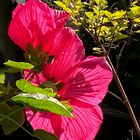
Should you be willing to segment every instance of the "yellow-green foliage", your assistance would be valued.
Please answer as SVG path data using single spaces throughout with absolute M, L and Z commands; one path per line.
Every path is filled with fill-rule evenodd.
M 80 0 L 57 0 L 54 2 L 64 10 L 68 11 L 71 15 L 71 24 L 77 25 L 75 26 L 78 27 L 83 27 L 89 32 L 92 34 L 95 40 L 95 42 L 99 47 L 99 44 L 104 46 L 107 47 L 112 43 L 115 41 L 117 41 L 128 38 L 131 33 L 132 35 L 132 31 L 133 27 L 135 27 L 139 26 L 140 22 L 140 6 L 138 6 L 138 4 L 139 0 L 136 0 L 131 3 L 129 8 L 127 10 L 117 10 L 119 9 L 114 10 L 110 10 L 108 6 L 107 0 L 91 0 L 88 2 L 83 2 Z M 130 26 L 131 24 L 131 29 L 127 27 Z M 139 30 L 137 31 L 134 32 L 139 32 Z

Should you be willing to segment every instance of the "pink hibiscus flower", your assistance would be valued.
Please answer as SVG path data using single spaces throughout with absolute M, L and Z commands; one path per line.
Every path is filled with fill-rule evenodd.
M 34 112 L 30 109 L 27 109 L 26 112 L 27 118 L 30 123 L 34 129 L 43 129 L 47 131 L 51 132 L 55 134 L 62 140 L 93 140 L 95 137 L 99 129 L 102 122 L 103 118 L 102 112 L 98 104 L 102 101 L 108 89 L 108 86 L 112 78 L 112 73 L 111 69 L 106 61 L 104 57 L 98 57 L 90 56 L 86 58 L 85 57 L 83 46 L 81 41 L 75 33 L 70 28 L 65 29 L 66 34 L 60 35 L 56 43 L 64 46 L 62 52 L 54 58 L 50 64 L 46 64 L 43 70 L 43 74 L 45 79 L 39 76 L 35 75 L 33 83 L 40 85 L 40 78 L 48 81 L 52 80 L 54 83 L 59 82 L 63 84 L 63 87 L 56 92 L 60 96 L 60 100 L 63 101 L 67 100 L 69 104 L 73 107 L 73 118 L 69 118 L 64 116 L 62 116 L 49 112 Z
M 54 55 L 52 51 L 51 50 L 53 47 L 53 51 L 55 49 L 54 44 L 56 35 L 63 29 L 66 21 L 69 17 L 69 14 L 66 12 L 62 11 L 54 10 L 48 7 L 46 3 L 41 2 L 41 0 L 29 0 L 24 4 L 18 4 L 18 5 L 13 12 L 13 16 L 8 31 L 8 33 L 12 40 L 25 51 L 29 45 L 33 47 L 33 48 L 37 48 L 40 46 L 41 46 L 43 51 L 51 53 Z M 56 53 L 57 51 L 57 47 L 56 50 L 53 52 Z

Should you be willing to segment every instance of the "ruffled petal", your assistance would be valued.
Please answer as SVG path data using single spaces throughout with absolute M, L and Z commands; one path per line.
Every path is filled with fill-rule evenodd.
M 59 55 L 55 56 L 55 57 L 51 64 L 45 66 L 44 71 L 43 70 L 44 75 L 47 79 L 51 79 L 52 77 L 55 81 L 59 81 L 63 82 L 64 77 L 68 77 L 65 75 L 67 75 L 72 67 L 77 65 L 79 63 L 84 59 L 84 50 L 82 42 L 75 33 L 72 29 L 68 28 L 64 28 L 58 35 L 56 39 L 55 40 L 55 47 L 50 52 L 53 54 L 55 54 L 55 50 L 56 48 Z
M 89 104 L 96 105 L 100 103 L 104 97 L 108 90 L 108 86 L 110 82 L 112 79 L 112 71 L 110 67 L 106 61 L 104 57 L 98 57 L 88 56 L 74 72 L 69 75 L 69 78 L 63 89 L 60 92 L 62 98 L 67 99 L 73 99 L 73 98 L 78 100 Z
M 60 14 L 54 14 L 56 13 L 55 10 L 52 9 L 47 6 L 48 5 L 44 3 L 39 0 L 29 0 L 24 4 L 26 5 L 19 4 L 15 10 L 13 12 L 13 17 L 9 27 L 8 33 L 12 40 L 24 50 L 27 48 L 28 44 L 31 44 L 33 47 L 34 48 L 38 47 L 40 45 L 42 46 L 44 51 L 48 51 L 52 46 L 53 48 L 53 41 L 58 31 L 63 27 L 65 23 L 68 18 L 68 13 L 66 12 L 57 12 Z
M 39 112 L 33 113 L 30 109 L 26 110 L 27 119 L 35 130 L 38 129 L 43 129 L 47 131 L 51 132 L 57 135 L 60 139 L 61 140 L 93 140 L 97 133 L 99 129 L 103 119 L 102 112 L 99 106 L 89 107 L 87 107 L 87 108 L 81 105 L 76 103 L 77 105 L 73 105 L 74 111 L 73 109 L 73 113 L 74 117 L 72 118 L 65 117 L 57 115 L 50 113 L 43 113 Z M 80 106 L 77 106 L 78 104 Z

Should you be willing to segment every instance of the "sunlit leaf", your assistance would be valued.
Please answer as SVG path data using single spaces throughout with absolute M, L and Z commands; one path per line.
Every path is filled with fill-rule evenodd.
M 133 20 L 136 21 L 134 22 L 140 23 L 140 17 Z
M 107 0 L 95 0 L 95 1 L 97 5 L 100 4 L 104 6 L 108 5 L 107 4 Z
M 140 1 L 138 0 L 134 0 L 132 3 L 133 6 L 137 6 L 135 5 Z
M 68 101 L 61 101 L 61 102 L 67 109 L 67 111 L 68 109 L 71 113 L 73 110 L 72 106 L 68 105 Z
M 55 1 L 53 2 L 64 10 L 68 11 L 69 13 L 73 13 L 73 12 L 66 3 L 59 1 Z
M 95 7 L 93 9 L 96 15 L 99 15 L 100 14 L 100 10 Z
M 8 61 L 3 64 L 6 65 L 6 66 L 15 68 L 23 70 L 26 69 L 31 69 L 35 67 L 31 64 L 26 62 L 17 62 L 10 60 L 8 60 Z
M 116 19 L 123 18 L 126 13 L 126 11 L 120 10 L 122 11 L 117 11 L 112 14 L 112 19 Z
M 43 88 L 43 89 L 39 87 L 33 85 L 29 82 L 24 79 L 21 79 L 16 81 L 16 85 L 21 91 L 31 93 L 35 93 L 33 92 L 45 94 L 52 97 L 56 96 L 56 92 L 55 94 L 51 88 Z
M 140 30 L 137 30 L 136 33 L 140 33 Z
M 136 16 L 140 16 L 140 6 L 135 6 L 131 8 L 131 12 Z
M 94 15 L 93 16 L 93 12 L 85 12 L 86 16 L 90 19 L 92 19 Z
M 68 110 L 67 109 L 65 106 L 56 99 L 48 96 L 44 94 L 38 93 L 21 93 L 17 95 L 13 97 L 12 96 L 12 100 L 17 102 L 22 103 L 29 107 L 34 107 L 32 108 L 38 109 L 43 111 L 47 111 L 55 113 L 61 115 L 72 117 L 72 113 Z
M 112 13 L 106 10 L 104 10 L 103 13 L 109 18 L 113 17 L 112 16 Z

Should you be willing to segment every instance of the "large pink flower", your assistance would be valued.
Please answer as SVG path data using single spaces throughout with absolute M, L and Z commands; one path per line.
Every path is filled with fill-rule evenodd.
M 29 0 L 24 4 L 19 4 L 13 12 L 13 15 L 12 20 L 9 27 L 8 33 L 12 40 L 19 46 L 24 50 L 26 50 L 29 45 L 29 44 L 34 48 L 41 46 L 43 51 L 48 52 L 53 48 L 54 51 L 54 43 L 56 36 L 64 27 L 64 25 L 66 21 L 69 17 L 69 14 L 66 12 L 62 11 L 54 10 L 48 7 L 47 4 L 44 3 L 39 0 Z M 55 50 L 55 52 L 56 54 L 57 50 Z
M 63 87 L 56 93 L 60 95 L 60 100 L 68 100 L 70 105 L 73 107 L 73 112 L 74 118 L 70 118 L 63 116 L 58 115 L 48 112 L 34 112 L 30 109 L 26 110 L 27 119 L 28 119 L 34 129 L 43 129 L 51 132 L 55 134 L 62 140 L 92 140 L 95 136 L 99 129 L 103 119 L 102 112 L 98 104 L 101 102 L 107 92 L 109 84 L 112 78 L 112 72 L 109 66 L 104 57 L 98 57 L 90 56 L 85 59 L 82 43 L 76 34 L 70 28 L 65 29 L 65 34 L 60 35 L 56 43 L 60 45 L 61 44 L 64 46 L 62 52 L 54 58 L 52 62 L 44 67 L 43 74 L 47 82 L 48 81 L 53 80 L 54 83 L 59 82 L 63 83 Z M 35 77 L 34 78 L 35 84 L 40 84 L 40 79 Z

